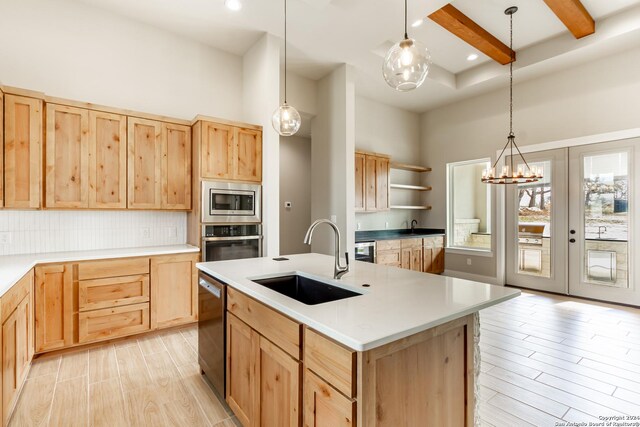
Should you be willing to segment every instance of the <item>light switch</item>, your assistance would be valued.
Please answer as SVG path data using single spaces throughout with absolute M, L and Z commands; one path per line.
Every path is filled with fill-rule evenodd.
M 468 266 L 472 265 L 472 260 L 471 258 L 467 258 L 467 259 L 466 261 Z
M 331 222 L 336 223 L 337 223 L 337 215 L 331 215 L 330 218 Z

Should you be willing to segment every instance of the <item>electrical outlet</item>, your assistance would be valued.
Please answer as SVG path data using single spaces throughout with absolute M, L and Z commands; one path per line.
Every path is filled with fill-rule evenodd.
M 467 260 L 466 261 L 468 266 L 471 266 L 472 264 L 472 260 L 471 258 L 467 258 Z
M 389 222 L 385 222 L 385 229 L 388 229 L 389 227 Z
M 150 228 L 142 228 L 141 231 L 143 240 L 144 239 L 149 240 L 151 237 L 150 232 Z
M 357 230 L 361 230 L 361 223 L 359 222 L 358 221 L 356 225 L 357 229 Z
M 331 222 L 336 223 L 337 223 L 337 215 L 333 214 L 335 215 L 331 215 L 330 218 Z
M 9 232 L 0 232 L 0 244 L 10 244 L 11 242 L 11 233 Z
M 291 209 L 292 207 L 292 202 L 290 201 L 285 201 L 284 205 L 285 209 Z

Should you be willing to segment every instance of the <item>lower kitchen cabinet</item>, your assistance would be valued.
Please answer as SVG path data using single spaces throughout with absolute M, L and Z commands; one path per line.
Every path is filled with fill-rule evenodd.
M 402 266 L 401 245 L 401 240 L 382 240 L 376 242 L 376 263 L 389 266 L 400 267 Z
M 356 402 L 347 398 L 309 370 L 305 370 L 304 387 L 304 427 L 350 427 L 355 426 L 356 414 Z
M 228 313 L 227 330 L 227 394 L 226 399 L 229 405 L 244 426 L 288 426 L 292 427 L 300 425 L 300 363 L 232 314 Z
M 401 242 L 401 264 L 402 268 L 422 272 L 422 239 L 403 239 Z
M 37 353 L 64 348 L 73 344 L 73 325 L 74 321 L 73 310 L 73 280 L 71 263 L 36 267 L 35 272 L 35 352 Z
M 376 242 L 376 263 L 384 265 L 399 267 L 416 271 L 438 274 L 444 273 L 444 259 L 445 255 L 444 246 L 444 236 L 434 236 L 432 237 L 391 240 L 381 240 Z
M 433 236 L 435 237 L 423 238 L 423 271 L 429 273 L 440 274 L 444 272 L 444 259 L 445 255 L 444 244 L 444 236 Z
M 159 256 L 151 259 L 151 329 L 180 325 L 196 321 L 198 312 L 198 296 L 197 273 L 195 264 L 198 260 L 198 254 L 185 254 L 181 255 Z
M 2 409 L 3 419 L 2 426 L 6 424 L 17 399 L 20 388 L 27 375 L 30 361 L 33 355 L 33 340 L 32 297 L 33 275 L 30 271 L 2 297 L 2 332 L 1 336 L 2 360 Z
M 142 303 L 89 311 L 79 313 L 78 318 L 78 343 L 81 344 L 91 342 L 104 340 L 146 331 L 150 330 L 149 315 L 149 303 Z

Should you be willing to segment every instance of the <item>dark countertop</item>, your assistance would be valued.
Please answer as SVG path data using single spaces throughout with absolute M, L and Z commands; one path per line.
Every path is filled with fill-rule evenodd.
M 428 237 L 436 235 L 445 235 L 445 229 L 420 228 L 416 228 L 413 233 L 408 229 L 378 230 L 356 231 L 355 234 L 355 243 L 368 241 L 387 240 Z

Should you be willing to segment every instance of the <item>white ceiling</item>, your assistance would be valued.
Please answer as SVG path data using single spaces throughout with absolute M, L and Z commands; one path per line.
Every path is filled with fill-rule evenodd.
M 410 36 L 423 41 L 430 50 L 434 66 L 425 84 L 411 93 L 398 93 L 386 85 L 381 74 L 382 57 L 387 48 L 403 35 L 403 2 L 399 0 L 288 0 L 289 70 L 315 80 L 321 78 L 341 63 L 353 64 L 356 76 L 356 90 L 358 94 L 398 107 L 420 112 L 505 85 L 507 70 L 428 19 L 419 28 L 409 28 Z M 504 9 L 515 4 L 520 10 L 514 17 L 514 48 L 518 53 L 516 78 L 532 78 L 562 67 L 568 67 L 585 61 L 596 53 L 601 56 L 631 45 L 640 45 L 640 0 L 581 0 L 596 21 L 596 34 L 576 41 L 542 0 L 453 0 L 456 7 L 502 41 L 508 44 L 508 19 L 503 13 Z M 283 37 L 283 0 L 243 0 L 243 9 L 238 13 L 226 9 L 222 0 L 77 0 L 176 33 L 228 52 L 242 55 L 266 32 Z M 450 0 L 409 0 L 409 24 L 446 5 Z M 465 59 L 471 53 L 479 53 L 479 58 L 471 63 Z

